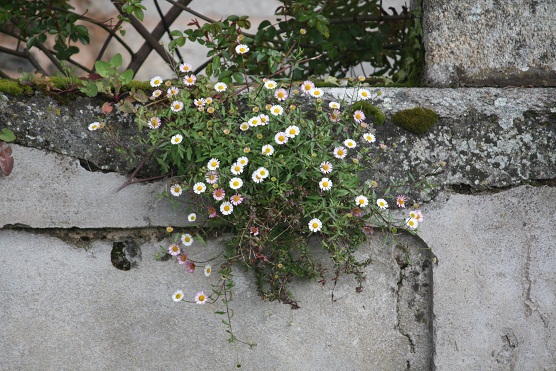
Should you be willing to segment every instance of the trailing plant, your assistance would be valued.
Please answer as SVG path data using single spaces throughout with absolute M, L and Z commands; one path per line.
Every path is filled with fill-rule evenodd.
M 329 252 L 337 276 L 342 272 L 355 274 L 361 284 L 364 278 L 362 268 L 371 261 L 357 261 L 354 253 L 376 229 L 393 234 L 406 230 L 414 233 L 423 217 L 418 209 L 399 215 L 392 211 L 392 205 L 404 209 L 410 200 L 395 187 L 378 188 L 375 181 L 360 179 L 360 174 L 380 166 L 382 148 L 377 146 L 373 120 L 360 109 L 352 110 L 345 102 L 332 99 L 308 80 L 293 88 L 289 81 L 248 76 L 249 85 L 233 85 L 194 74 L 192 65 L 184 63 L 176 67 L 176 78 L 166 80 L 156 75 L 150 81 L 153 90 L 147 104 L 136 106 L 136 121 L 140 131 L 146 131 L 146 136 L 137 136 L 137 145 L 150 148 L 164 172 L 170 175 L 167 196 L 190 203 L 191 211 L 187 219 L 202 231 L 207 228 L 224 228 L 234 234 L 227 242 L 221 272 L 227 283 L 232 283 L 231 266 L 238 266 L 253 270 L 258 279 L 260 295 L 267 300 L 278 300 L 297 308 L 297 302 L 288 287 L 294 278 L 324 279 L 324 269 L 309 248 L 312 240 Z M 195 271 L 196 262 L 187 249 L 202 235 L 195 237 L 188 233 L 176 234 L 166 252 L 191 271 Z M 201 304 L 219 299 L 229 302 L 228 291 L 221 288 L 211 294 L 199 293 L 194 301 Z M 371 92 L 360 84 L 356 88 L 356 102 L 367 102 L 373 99 Z M 245 44 L 237 44 L 233 51 L 234 57 L 245 58 L 250 48 Z M 231 76 L 238 73 L 248 77 L 245 65 L 240 63 L 229 65 Z M 286 69 L 292 71 L 304 60 L 292 59 Z M 177 302 L 184 298 L 180 290 L 174 297 Z

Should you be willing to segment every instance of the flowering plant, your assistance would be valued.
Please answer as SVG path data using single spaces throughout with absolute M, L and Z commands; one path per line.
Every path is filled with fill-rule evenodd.
M 361 181 L 361 173 L 376 166 L 382 150 L 377 144 L 373 125 L 362 110 L 345 109 L 343 102 L 328 99 L 323 91 L 308 80 L 297 86 L 268 79 L 252 79 L 248 86 L 233 86 L 192 74 L 192 65 L 185 63 L 176 68 L 177 78 L 165 81 L 158 75 L 151 80 L 153 90 L 148 104 L 139 108 L 137 116 L 139 127 L 148 131 L 147 144 L 157 150 L 159 163 L 164 171 L 173 174 L 169 183 L 169 197 L 188 199 L 194 212 L 187 219 L 199 227 L 228 226 L 234 234 L 227 244 L 226 260 L 222 272 L 229 279 L 231 266 L 236 263 L 253 269 L 257 276 L 262 297 L 269 300 L 277 300 L 298 306 L 287 287 L 294 277 L 319 278 L 324 270 L 314 259 L 308 247 L 310 239 L 318 238 L 331 257 L 337 270 L 355 274 L 362 279 L 361 267 L 371 261 L 358 262 L 353 255 L 356 249 L 377 228 L 394 233 L 403 229 L 415 232 L 423 216 L 417 209 L 397 219 L 391 214 L 391 206 L 405 208 L 408 196 L 391 194 L 391 188 L 378 196 L 375 181 Z M 186 248 L 193 243 L 193 236 L 186 234 L 167 251 L 190 269 L 194 261 L 189 258 Z M 371 92 L 359 85 L 357 100 L 371 100 Z M 248 52 L 248 46 L 241 44 L 234 49 L 239 55 Z

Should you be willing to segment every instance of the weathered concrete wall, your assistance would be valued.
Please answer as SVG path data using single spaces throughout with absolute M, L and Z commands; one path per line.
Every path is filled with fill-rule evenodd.
M 134 166 L 112 149 L 115 138 L 104 132 L 88 132 L 87 125 L 100 114 L 97 102 L 80 98 L 65 106 L 39 95 L 23 99 L 0 95 L 0 120 L 18 135 L 18 144 L 14 145 L 15 168 L 10 176 L 0 178 L 0 227 L 0 331 L 0 370 L 70 369 L 183 369 L 184 361 L 192 369 L 234 369 L 237 358 L 246 370 L 323 370 L 421 370 L 514 369 L 553 370 L 556 366 L 554 327 L 556 312 L 555 236 L 551 225 L 556 207 L 556 100 L 555 89 L 487 89 L 383 89 L 377 104 L 387 115 L 386 126 L 377 128 L 378 141 L 386 144 L 382 169 L 368 176 L 383 182 L 410 171 L 417 176 L 441 169 L 433 178 L 438 187 L 430 195 L 423 195 L 425 219 L 420 231 L 421 239 L 404 237 L 402 243 L 409 249 L 412 265 L 408 265 L 402 250 L 377 236 L 361 249 L 361 257 L 374 256 L 374 263 L 368 267 L 364 292 L 357 294 L 353 278 L 342 278 L 335 287 L 299 281 L 292 286 L 302 308 L 292 312 L 287 306 L 262 301 L 256 294 L 254 277 L 236 270 L 235 327 L 238 337 L 258 343 L 254 350 L 242 345 L 229 346 L 214 307 L 172 303 L 171 293 L 182 288 L 189 296 L 219 280 L 217 275 L 188 274 L 178 264 L 153 260 L 158 249 L 169 244 L 164 226 L 185 227 L 186 204 L 176 206 L 154 196 L 166 190 L 164 182 L 138 183 L 116 192 Z M 429 134 L 417 136 L 394 126 L 389 119 L 393 111 L 416 106 L 432 108 L 442 117 Z M 130 117 L 115 114 L 109 121 L 123 138 L 135 132 Z M 193 252 L 201 261 L 221 250 L 221 240 L 213 240 L 205 247 L 195 246 Z M 344 96 L 344 89 L 329 89 L 326 96 Z M 123 245 L 123 256 L 116 254 Z
M 444 87 L 469 86 L 556 86 L 556 2 L 552 0 L 515 0 L 509 1 L 487 0 L 424 0 L 424 43 L 426 51 L 424 77 L 424 83 L 429 86 Z

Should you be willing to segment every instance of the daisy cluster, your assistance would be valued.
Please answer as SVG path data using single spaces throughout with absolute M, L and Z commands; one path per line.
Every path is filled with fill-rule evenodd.
M 173 175 L 168 192 L 177 201 L 184 198 L 191 202 L 205 225 L 230 225 L 236 233 L 231 243 L 235 250 L 234 258 L 249 265 L 270 268 L 264 274 L 272 289 L 278 292 L 289 282 L 288 274 L 315 276 L 314 265 L 303 263 L 290 250 L 292 245 L 306 252 L 308 236 L 321 234 L 336 264 L 353 264 L 352 247 L 359 244 L 377 228 L 389 231 L 400 229 L 415 231 L 424 218 L 416 207 L 403 219 L 397 220 L 392 217 L 388 200 L 399 209 L 405 209 L 409 199 L 406 195 L 377 194 L 377 182 L 360 182 L 359 173 L 370 169 L 369 160 L 381 153 L 373 125 L 363 110 L 354 110 L 328 96 L 310 80 L 293 87 L 272 79 L 259 80 L 248 89 L 231 85 L 229 81 L 213 81 L 202 75 L 195 75 L 191 64 L 183 63 L 177 69 L 177 79 L 164 81 L 159 75 L 150 80 L 152 88 L 148 109 L 139 112 L 137 120 L 140 126 L 149 130 L 147 144 L 157 149 L 158 161 L 164 171 Z M 167 252 L 189 271 L 194 272 L 196 267 L 187 250 L 193 243 L 193 237 L 185 232 L 169 246 Z M 357 92 L 357 100 L 371 100 L 371 92 L 360 85 Z M 248 45 L 240 44 L 234 49 L 237 55 L 249 53 Z M 207 299 L 203 292 L 198 292 L 193 301 L 203 304 Z M 178 290 L 173 299 L 179 302 L 185 295 Z M 197 213 L 188 214 L 188 221 L 196 223 Z M 295 264 L 304 264 L 304 269 L 294 268 Z M 210 265 L 204 272 L 210 274 Z

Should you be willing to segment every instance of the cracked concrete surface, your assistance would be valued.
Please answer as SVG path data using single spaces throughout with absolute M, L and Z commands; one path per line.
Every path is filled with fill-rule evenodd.
M 554 335 L 556 328 L 556 273 L 554 269 L 556 262 L 556 233 L 552 222 L 556 204 L 556 188 L 523 186 L 497 193 L 473 196 L 449 195 L 446 202 L 425 206 L 427 218 L 420 235 L 437 256 L 439 264 L 434 271 L 434 297 L 435 365 L 438 370 L 462 369 L 519 370 L 552 370 L 556 368 L 556 339 Z
M 556 302 L 556 237 L 552 223 L 556 206 L 556 151 L 556 89 L 486 89 L 383 89 L 377 104 L 389 117 L 394 111 L 415 106 L 433 107 L 442 118 L 429 135 L 414 136 L 388 123 L 377 130 L 377 136 L 389 149 L 381 153 L 385 167 L 365 176 L 386 184 L 391 178 L 402 179 L 411 171 L 416 177 L 441 169 L 432 179 L 438 186 L 431 195 L 414 195 L 429 202 L 421 207 L 425 216 L 419 238 L 402 239 L 398 248 L 377 240 L 361 251 L 361 258 L 372 256 L 376 262 L 368 268 L 364 293 L 355 294 L 356 284 L 348 278 L 340 280 L 334 289 L 298 281 L 293 287 L 303 309 L 293 312 L 281 305 L 259 301 L 252 276 L 238 271 L 236 275 L 238 330 L 260 344 L 258 350 L 238 350 L 244 369 L 425 370 L 511 369 L 556 370 L 555 312 Z M 118 190 L 134 166 L 114 150 L 109 133 L 90 133 L 86 125 L 99 115 L 99 107 L 84 98 L 64 107 L 38 95 L 23 103 L 0 94 L 0 119 L 16 132 L 19 142 L 12 146 L 16 163 L 11 176 L 0 178 L 3 211 L 0 215 L 0 283 L 0 321 L 4 336 L 0 339 L 1 369 L 60 369 L 69 364 L 80 369 L 179 368 L 183 362 L 174 355 L 185 347 L 204 355 L 196 365 L 216 369 L 229 369 L 235 356 L 233 349 L 219 346 L 208 350 L 205 341 L 214 341 L 222 331 L 213 317 L 198 308 L 176 311 L 169 296 L 182 285 L 189 295 L 207 281 L 184 273 L 173 265 L 151 260 L 165 237 L 164 226 L 185 227 L 186 204 L 171 205 L 167 199 L 155 197 L 166 189 L 163 182 L 140 183 Z M 115 115 L 111 119 L 124 137 L 134 132 L 131 116 Z M 344 89 L 328 89 L 330 96 L 346 93 Z M 531 187 L 520 184 L 544 184 L 549 186 Z

